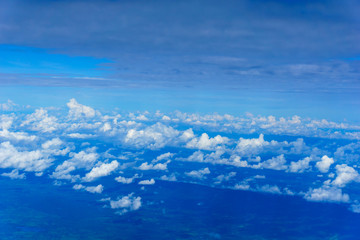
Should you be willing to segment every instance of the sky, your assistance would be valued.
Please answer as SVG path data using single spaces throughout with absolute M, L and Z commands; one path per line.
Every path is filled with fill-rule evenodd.
M 283 116 L 300 115 L 306 117 L 327 118 L 339 121 L 358 121 L 360 105 L 359 63 L 360 59 L 360 21 L 359 12 L 360 4 L 356 1 L 307 1 L 273 1 L 269 0 L 243 1 L 144 1 L 6 1 L 0 11 L 0 69 L 1 103 L 9 99 L 17 103 L 37 106 L 52 105 L 59 106 L 73 96 L 85 103 L 102 108 L 118 107 L 128 110 L 178 110 L 205 113 L 215 112 L 239 115 L 248 112 L 267 115 Z

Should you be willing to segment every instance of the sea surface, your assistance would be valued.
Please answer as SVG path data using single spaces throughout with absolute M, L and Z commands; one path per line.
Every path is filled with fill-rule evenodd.
M 131 184 L 127 185 L 114 184 L 105 191 L 105 195 L 127 195 L 132 189 L 142 196 L 142 206 L 139 210 L 120 215 L 107 206 L 105 202 L 100 200 L 104 195 L 92 194 L 87 192 L 75 191 L 70 186 L 57 186 L 49 184 L 44 178 L 34 177 L 29 177 L 25 180 L 13 180 L 0 176 L 0 239 L 6 240 L 25 239 L 92 239 L 203 239 L 359 239 L 360 233 L 360 215 L 349 211 L 346 206 L 337 204 L 308 202 L 297 196 L 289 196 L 216 188 L 189 183 L 158 181 L 153 185 L 140 190 L 138 185 Z

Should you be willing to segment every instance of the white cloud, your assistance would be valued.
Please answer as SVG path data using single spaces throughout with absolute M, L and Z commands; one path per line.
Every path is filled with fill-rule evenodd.
M 269 169 L 278 170 L 283 170 L 287 169 L 286 162 L 286 160 L 283 154 L 280 155 L 272 158 L 268 160 L 261 163 L 260 162 L 261 167 Z
M 225 175 L 223 175 L 223 174 L 216 177 L 215 180 L 217 180 L 213 183 L 215 184 L 220 184 L 225 181 L 229 181 L 232 178 L 236 176 L 236 172 L 231 172 Z
M 327 157 L 329 156 L 324 155 L 321 159 L 321 161 L 319 161 L 316 163 L 316 167 L 318 168 L 320 172 L 325 173 L 327 173 L 329 170 L 330 166 L 334 163 L 334 159 L 332 158 Z
M 343 194 L 341 189 L 339 188 L 332 187 L 326 186 L 325 186 L 315 189 L 311 189 L 305 194 L 304 198 L 307 200 L 311 201 L 328 202 L 349 202 L 350 199 L 348 194 Z
M 13 102 L 14 101 L 9 100 L 8 99 L 6 103 L 0 103 L 0 110 L 5 111 L 13 111 L 18 105 Z
M 210 174 L 210 172 L 209 168 L 203 168 L 205 169 L 195 170 L 194 170 L 190 172 L 186 172 L 185 174 L 190 177 L 200 179 L 202 179 L 206 177 L 204 176 Z
M 70 153 L 71 158 L 58 165 L 55 170 L 52 174 L 51 176 L 52 178 L 68 180 L 74 181 L 78 179 L 79 177 L 80 176 L 76 175 L 75 176 L 70 174 L 71 172 L 77 169 L 81 169 L 83 168 L 87 170 L 90 170 L 99 157 L 99 155 L 95 152 L 96 148 L 88 148 L 78 153 Z
M 164 175 L 160 177 L 161 180 L 166 181 L 177 181 L 177 179 L 174 173 L 173 173 L 169 176 Z
M 11 132 L 6 129 L 2 129 L 4 130 L 0 131 L 0 138 L 4 138 L 8 140 L 17 141 L 33 141 L 37 139 L 37 137 L 33 135 L 29 135 L 28 133 L 22 132 Z
M 85 187 L 85 190 L 91 193 L 98 193 L 98 194 L 102 193 L 103 189 L 104 189 L 103 185 L 99 184 L 100 185 L 94 186 Z
M 167 170 L 167 163 L 169 162 L 165 163 L 149 164 L 146 162 L 142 163 L 138 168 L 140 170 Z
M 157 158 L 152 161 L 153 162 L 158 162 L 163 160 L 167 160 L 173 157 L 175 155 L 172 153 L 169 152 L 162 154 L 157 157 Z
M 242 155 L 257 154 L 261 151 L 264 146 L 264 145 L 268 145 L 268 141 L 267 143 L 264 139 L 264 135 L 260 133 L 259 138 L 248 139 L 240 138 L 237 144 L 236 148 L 237 152 L 241 153 Z
M 58 129 L 59 127 L 58 120 L 57 118 L 53 116 L 49 116 L 47 110 L 40 108 L 41 109 L 36 109 L 34 113 L 31 114 L 26 116 L 26 120 L 21 124 L 21 126 L 30 125 L 31 127 L 30 129 L 35 131 L 48 132 L 52 132 Z
M 139 183 L 137 184 L 142 185 L 154 185 L 155 184 L 155 180 L 153 179 L 149 179 L 151 180 L 145 180 L 139 181 Z
M 95 167 L 88 173 L 86 175 L 83 179 L 83 181 L 90 182 L 98 178 L 110 175 L 117 167 L 118 169 L 119 163 L 115 160 L 114 160 L 110 163 L 104 163 L 97 167 Z
M 353 203 L 350 207 L 350 210 L 355 213 L 360 213 L 360 203 L 357 201 L 355 201 L 354 204 Z
M 261 192 L 263 192 L 275 194 L 282 194 L 282 193 L 279 187 L 275 185 L 271 186 L 272 185 L 263 185 L 265 186 L 258 187 L 257 190 Z
M 179 132 L 171 127 L 166 126 L 160 123 L 157 123 L 153 125 L 142 130 L 130 129 L 127 133 L 124 139 L 124 143 L 133 147 L 140 148 L 158 149 L 161 148 L 175 140 L 176 136 L 178 136 Z
M 212 150 L 216 149 L 219 145 L 221 145 L 225 144 L 229 142 L 229 140 L 227 137 L 223 137 L 219 135 L 218 135 L 213 138 L 209 138 L 208 134 L 204 133 L 199 137 L 201 138 L 194 138 L 186 144 L 187 149 L 188 148 L 192 148 L 206 150 Z
M 15 169 L 10 172 L 8 173 L 2 173 L 1 176 L 8 177 L 12 179 L 24 179 L 26 178 L 25 173 L 19 174 L 19 173 L 18 169 Z
M 241 182 L 243 183 L 236 184 L 234 187 L 234 189 L 239 190 L 248 190 L 250 189 L 250 185 L 246 182 Z
M 133 182 L 133 180 L 139 177 L 138 174 L 135 174 L 134 176 L 130 178 L 126 178 L 121 176 L 116 177 L 115 180 L 120 183 L 127 184 L 129 184 Z
M 69 117 L 72 118 L 78 119 L 83 117 L 90 118 L 94 117 L 96 113 L 96 111 L 90 107 L 80 104 L 73 98 L 67 103 L 67 105 L 69 109 Z
M 342 164 L 340 165 L 336 165 L 335 169 L 336 169 L 337 176 L 331 183 L 335 186 L 339 187 L 343 187 L 347 184 L 353 181 L 360 181 L 360 176 L 358 172 L 353 168 L 346 165 L 347 164 Z
M 49 167 L 52 163 L 53 159 L 49 158 L 43 154 L 40 150 L 28 151 L 19 151 L 9 142 L 2 142 L 0 145 L 0 168 L 14 168 L 23 170 L 27 171 L 31 171 L 40 172 Z
M 123 209 L 117 213 L 122 214 L 123 214 L 129 211 L 133 211 L 137 210 L 141 207 L 142 203 L 141 201 L 141 197 L 135 197 L 134 198 L 133 193 L 116 200 L 110 200 L 110 207 L 113 209 Z
M 78 190 L 83 190 L 87 191 L 91 193 L 96 193 L 98 194 L 102 193 L 103 189 L 104 189 L 103 185 L 100 184 L 96 186 L 89 186 L 87 187 L 81 184 L 77 184 L 73 186 L 73 189 Z
M 303 159 L 296 162 L 293 162 L 293 160 L 290 164 L 289 169 L 290 172 L 298 173 L 297 172 L 301 173 L 310 168 L 309 164 L 311 160 L 311 157 L 307 157 Z

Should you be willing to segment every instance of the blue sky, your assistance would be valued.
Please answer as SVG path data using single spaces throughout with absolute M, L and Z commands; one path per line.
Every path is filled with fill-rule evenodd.
M 281 116 L 297 115 L 332 119 L 357 121 L 360 107 L 359 60 L 360 53 L 359 18 L 360 3 L 355 1 L 305 1 L 182 1 L 41 1 L 13 1 L 4 3 L 0 11 L 0 78 L 1 94 L 0 101 L 4 102 L 10 99 L 18 103 L 37 106 L 62 104 L 73 96 L 85 103 L 102 108 L 118 107 L 127 110 L 177 110 L 199 112 L 215 112 L 237 114 L 248 112 Z

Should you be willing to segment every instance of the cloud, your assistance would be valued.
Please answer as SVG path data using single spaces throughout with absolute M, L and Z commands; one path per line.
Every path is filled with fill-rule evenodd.
M 88 148 L 77 153 L 70 153 L 71 158 L 58 165 L 55 169 L 55 170 L 51 175 L 52 178 L 68 180 L 74 181 L 78 179 L 79 179 L 79 175 L 71 175 L 71 171 L 72 172 L 77 169 L 83 169 L 90 170 L 98 159 L 99 155 L 95 152 L 96 148 L 92 147 L 94 148 Z
M 223 174 L 220 175 L 215 178 L 216 182 L 215 180 L 214 184 L 220 184 L 225 181 L 228 181 L 232 178 L 236 176 L 236 172 L 231 172 L 225 175 Z
M 167 163 L 161 163 L 153 164 L 149 164 L 146 162 L 142 163 L 138 168 L 140 170 L 144 170 L 142 171 L 149 170 L 167 170 Z
M 24 179 L 26 178 L 25 173 L 19 174 L 19 173 L 18 169 L 15 169 L 10 172 L 8 173 L 2 173 L 1 176 L 8 177 L 12 179 Z
M 175 137 L 179 135 L 179 131 L 176 130 L 171 127 L 168 127 L 160 123 L 153 124 L 154 125 L 147 127 L 143 130 L 129 129 L 125 137 L 124 143 L 133 147 L 139 148 L 158 149 L 163 147 L 173 141 Z
M 287 168 L 286 164 L 286 160 L 283 154 L 280 155 L 272 158 L 261 163 L 259 163 L 261 167 L 269 169 L 278 170 L 286 170 Z
M 314 189 L 310 189 L 305 195 L 304 198 L 309 201 L 326 202 L 334 202 L 339 203 L 343 202 L 346 203 L 350 201 L 350 198 L 348 194 L 344 194 L 340 188 L 324 186 L 319 188 Z
M 347 164 L 342 164 L 340 165 L 336 165 L 335 167 L 337 175 L 337 177 L 330 183 L 333 185 L 339 187 L 343 187 L 347 184 L 353 181 L 355 181 L 359 182 L 360 180 L 360 176 L 358 172 L 353 168 L 346 165 Z
M 190 177 L 199 179 L 203 179 L 207 177 L 204 176 L 210 174 L 210 172 L 209 168 L 202 168 L 204 169 L 189 171 L 191 172 L 186 172 L 185 174 Z
M 133 211 L 137 210 L 142 206 L 141 197 L 135 197 L 134 198 L 133 193 L 130 194 L 122 197 L 116 200 L 110 200 L 110 207 L 113 209 L 120 209 L 122 210 L 116 213 L 123 214 L 129 211 Z
M 52 165 L 53 159 L 50 158 L 41 151 L 40 150 L 28 151 L 19 151 L 9 142 L 2 142 L 0 145 L 0 168 L 14 168 L 27 171 L 31 171 L 40 172 Z
M 103 185 L 100 184 L 96 186 L 85 186 L 81 184 L 77 184 L 73 186 L 73 189 L 78 190 L 83 190 L 87 191 L 91 193 L 95 193 L 99 194 L 102 193 L 104 188 Z
M 67 105 L 69 109 L 69 116 L 70 118 L 74 118 L 76 119 L 84 117 L 87 118 L 91 118 L 95 116 L 96 112 L 95 110 L 90 107 L 80 104 L 73 98 L 67 103 Z
M 143 180 L 138 182 L 139 185 L 154 185 L 155 184 L 155 180 L 153 179 L 149 179 L 151 180 Z
M 31 114 L 26 116 L 26 120 L 22 122 L 21 126 L 23 126 L 30 125 L 30 129 L 34 131 L 48 132 L 52 132 L 56 130 L 60 127 L 58 123 L 58 119 L 57 118 L 53 116 L 49 116 L 47 110 L 40 108 L 41 109 L 36 109 L 34 113 Z
M 6 103 L 0 103 L 0 110 L 3 111 L 13 111 L 18 105 L 16 104 L 12 101 L 8 99 Z
M 321 161 L 319 161 L 316 163 L 316 167 L 318 168 L 320 172 L 325 173 L 329 171 L 330 166 L 334 163 L 334 159 L 332 158 L 327 157 L 329 156 L 324 155 L 321 159 Z
M 301 173 L 310 168 L 309 164 L 311 160 L 311 157 L 307 157 L 303 159 L 296 162 L 293 162 L 293 160 L 290 164 L 289 169 L 290 172 L 297 173 L 297 172 Z
M 170 176 L 164 175 L 160 177 L 161 180 L 166 181 L 177 181 L 177 178 L 175 174 L 173 172 Z
M 86 175 L 82 180 L 86 182 L 90 182 L 93 181 L 98 178 L 110 175 L 117 167 L 118 169 L 119 163 L 115 160 L 114 160 L 110 163 L 102 163 L 100 166 L 96 167 L 95 167 L 88 173 Z
M 360 203 L 358 201 L 354 201 L 356 202 L 350 206 L 350 210 L 355 213 L 360 213 Z
M 153 162 L 159 162 L 159 161 L 171 159 L 175 154 L 173 153 L 168 152 L 163 154 L 162 154 L 156 157 L 157 158 L 152 161 Z
M 133 180 L 139 177 L 138 174 L 135 174 L 134 176 L 130 178 L 126 178 L 121 176 L 116 177 L 115 180 L 120 183 L 127 184 L 129 184 L 133 182 Z
M 275 185 L 271 186 L 272 185 L 263 185 L 265 186 L 258 187 L 257 190 L 261 192 L 263 192 L 275 194 L 282 194 L 282 193 L 279 187 Z
M 208 134 L 204 133 L 199 137 L 201 138 L 194 138 L 186 144 L 187 149 L 188 148 L 192 148 L 206 150 L 212 150 L 216 149 L 219 145 L 221 145 L 225 144 L 229 142 L 229 140 L 227 137 L 223 137 L 219 135 L 218 135 L 213 138 L 209 138 Z

